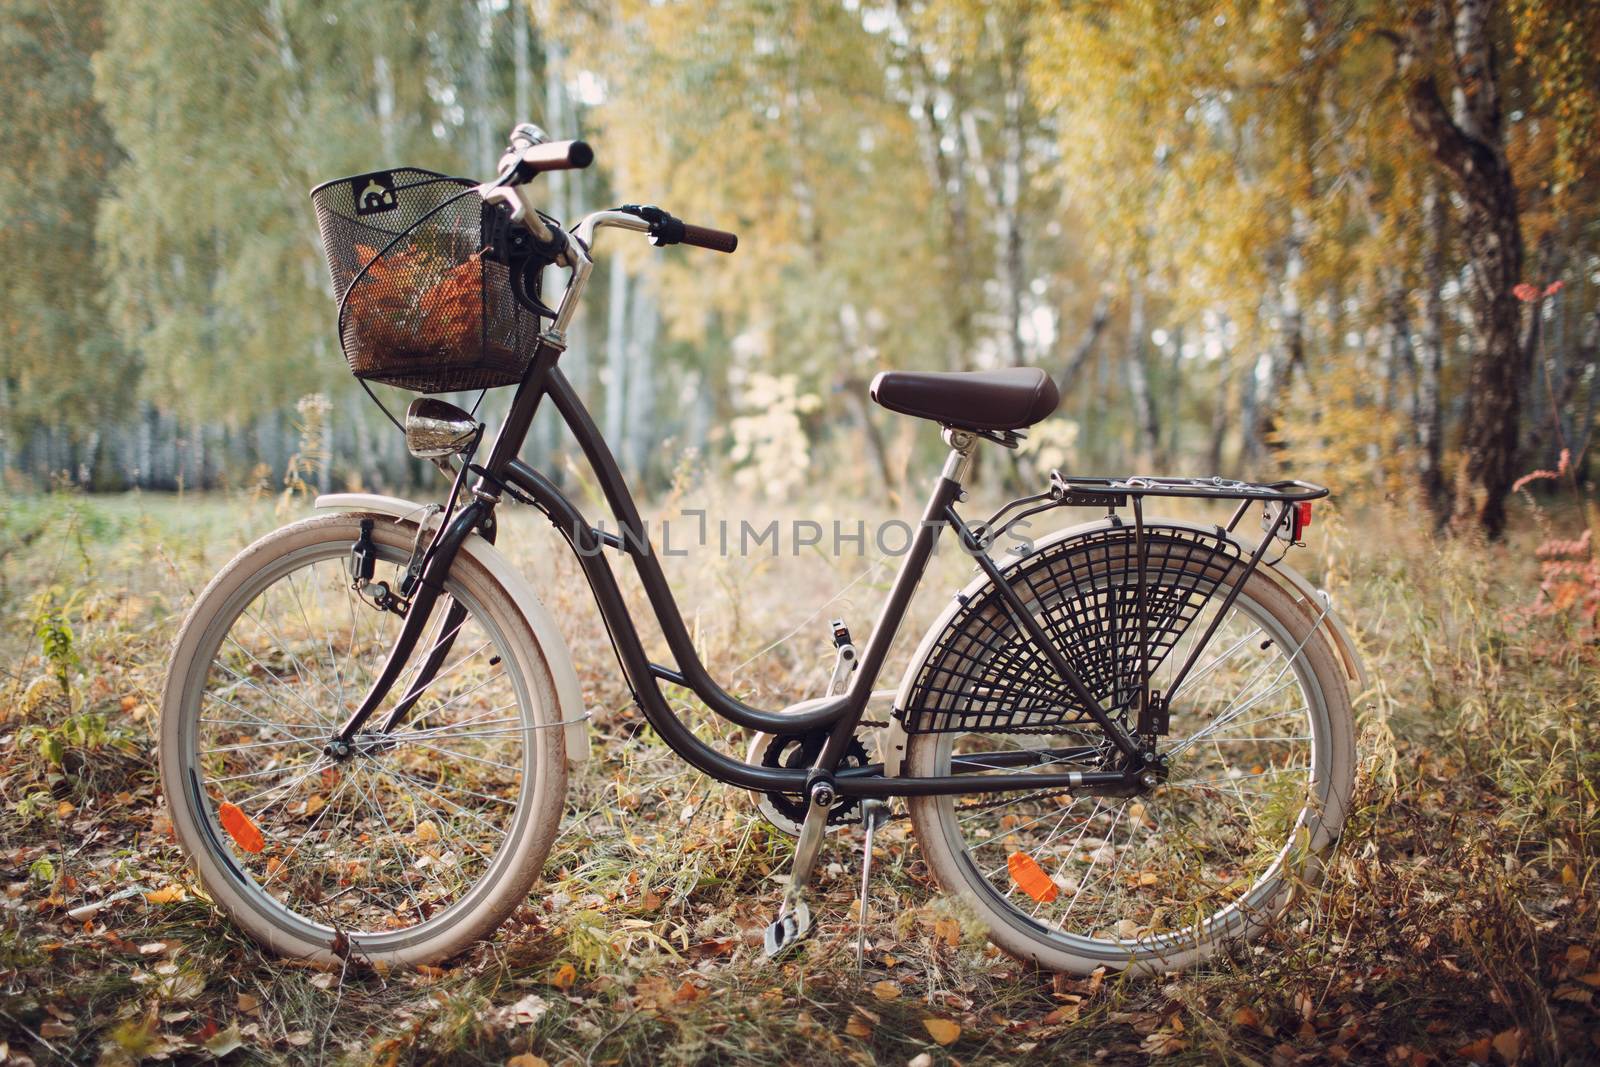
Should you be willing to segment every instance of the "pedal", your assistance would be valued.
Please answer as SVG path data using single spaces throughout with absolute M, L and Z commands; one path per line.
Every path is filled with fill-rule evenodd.
M 873 842 L 876 830 L 889 820 L 889 806 L 884 800 L 868 799 L 862 803 L 862 817 L 865 830 L 858 921 L 857 958 L 858 971 L 864 967 L 864 958 L 870 877 L 873 858 Z
M 763 939 L 764 956 L 770 960 L 776 960 L 787 954 L 810 933 L 811 920 L 808 906 L 802 901 L 797 901 L 793 908 L 783 913 L 766 928 Z

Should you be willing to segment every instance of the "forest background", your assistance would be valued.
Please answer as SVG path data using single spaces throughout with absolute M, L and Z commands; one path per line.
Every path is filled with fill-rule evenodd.
M 777 497 L 820 470 L 843 492 L 903 484 L 928 435 L 866 402 L 865 385 L 877 370 L 1041 365 L 1058 378 L 1065 401 L 1003 477 L 1025 481 L 1048 467 L 1320 477 L 1342 493 L 1408 499 L 1419 513 L 1502 531 L 1511 483 L 1532 469 L 1586 469 L 1600 357 L 1600 17 L 1589 3 L 1386 2 L 970 3 L 596 3 L 12 0 L 0 37 L 0 260 L 8 264 L 0 327 L 0 464 L 13 486 L 178 489 L 275 484 L 310 429 L 321 486 L 398 487 L 425 477 L 344 371 L 329 284 L 306 192 L 319 181 L 400 163 L 486 176 L 515 120 L 596 144 L 597 166 L 546 180 L 542 203 L 562 219 L 623 201 L 650 202 L 744 236 L 735 259 L 609 244 L 565 364 L 634 475 L 659 489 L 689 450 Z M 554 424 L 540 427 L 532 453 L 557 448 Z

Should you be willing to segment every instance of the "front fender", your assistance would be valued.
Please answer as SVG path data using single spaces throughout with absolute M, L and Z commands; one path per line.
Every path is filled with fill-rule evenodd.
M 563 727 L 567 764 L 572 768 L 588 761 L 589 755 L 589 735 L 584 718 L 585 707 L 570 650 L 559 628 L 531 584 L 494 545 L 474 533 L 464 541 L 461 549 L 486 568 L 511 597 L 521 612 L 540 647 L 551 670 L 559 703 L 558 718 L 568 724 Z M 426 505 L 396 497 L 364 493 L 337 493 L 318 496 L 314 506 L 320 510 L 368 511 L 410 520 L 431 519 L 435 514 Z

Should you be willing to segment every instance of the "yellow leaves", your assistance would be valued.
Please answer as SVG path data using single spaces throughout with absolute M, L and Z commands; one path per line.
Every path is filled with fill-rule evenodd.
M 1511 1028 L 1496 1034 L 1491 1041 L 1492 1046 L 1497 1054 L 1507 1063 L 1515 1063 L 1520 1058 L 1525 1041 L 1523 1031 L 1519 1028 Z
M 936 1017 L 922 1019 L 923 1026 L 935 1042 L 942 1046 L 948 1046 L 957 1040 L 960 1036 L 962 1029 L 960 1025 L 952 1021 Z
M 1475 1064 L 1489 1064 L 1496 1056 L 1502 1062 L 1508 1064 L 1517 1063 L 1525 1047 L 1525 1034 L 1521 1029 L 1514 1027 L 1469 1043 L 1456 1049 L 1455 1054 Z
M 564 991 L 571 988 L 575 984 L 577 976 L 576 968 L 570 962 L 561 964 L 549 983 L 556 988 Z
M 862 1040 L 870 1040 L 873 1035 L 873 1028 L 861 1014 L 852 1014 L 846 1022 L 844 1030 L 847 1035 Z
M 1057 1026 L 1071 1023 L 1077 1021 L 1081 1013 L 1081 1003 L 1069 1003 L 1058 1006 L 1045 1015 L 1041 1021 L 1042 1026 Z
M 146 900 L 150 903 L 160 905 L 176 903 L 186 899 L 188 891 L 180 884 L 175 883 L 163 888 L 145 893 Z
M 886 1002 L 898 999 L 901 994 L 901 987 L 893 981 L 884 980 L 876 983 L 871 987 L 873 995 L 876 999 Z
M 505 1067 L 549 1067 L 548 1061 L 541 1057 L 531 1053 L 522 1053 L 513 1056 L 506 1060 Z
M 1187 1048 L 1189 1043 L 1170 1030 L 1159 1030 L 1144 1037 L 1140 1046 L 1141 1050 L 1149 1055 L 1157 1057 L 1174 1054 Z
M 440 832 L 432 820 L 424 819 L 417 824 L 414 830 L 413 837 L 418 843 L 433 843 L 441 840 Z

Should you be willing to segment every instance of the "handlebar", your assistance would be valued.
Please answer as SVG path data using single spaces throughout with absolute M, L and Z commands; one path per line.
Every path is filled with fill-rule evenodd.
M 725 253 L 732 253 L 737 249 L 738 236 L 730 232 L 686 223 L 655 205 L 630 205 L 622 206 L 618 211 L 636 216 L 646 222 L 653 243 L 659 246 L 682 243 Z
M 590 213 L 568 232 L 552 219 L 542 216 L 527 198 L 524 185 L 541 172 L 586 168 L 595 158 L 590 145 L 580 140 L 550 142 L 542 130 L 530 124 L 519 124 L 512 132 L 498 168 L 499 177 L 476 188 L 486 201 L 502 203 L 511 210 L 510 220 L 521 225 L 543 246 L 544 262 L 572 269 L 553 323 L 545 335 L 559 344 L 576 310 L 594 265 L 590 253 L 597 227 L 612 226 L 648 233 L 653 243 L 659 246 L 681 243 L 731 254 L 739 243 L 735 233 L 687 223 L 654 205 L 625 205 L 617 209 Z

